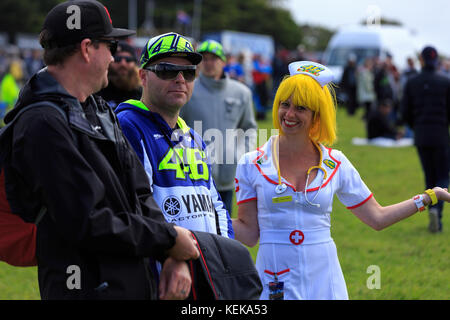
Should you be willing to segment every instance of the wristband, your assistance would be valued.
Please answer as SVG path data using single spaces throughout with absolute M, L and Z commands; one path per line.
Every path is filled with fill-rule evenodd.
M 437 204 L 438 200 L 436 195 L 434 191 L 432 189 L 428 189 L 424 191 L 426 192 L 425 193 L 429 196 L 431 200 L 431 204 L 429 205 L 433 205 Z
M 418 210 L 419 211 L 423 211 L 425 210 L 425 206 L 423 202 L 423 196 L 421 195 L 417 195 L 413 197 L 413 199 Z

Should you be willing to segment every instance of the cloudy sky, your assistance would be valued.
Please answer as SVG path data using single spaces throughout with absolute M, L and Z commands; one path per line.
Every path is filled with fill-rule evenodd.
M 290 9 L 295 20 L 299 23 L 307 23 L 317 25 L 321 25 L 329 28 L 336 29 L 344 25 L 353 24 L 364 21 L 368 18 L 373 21 L 379 13 L 384 18 L 401 22 L 404 26 L 415 32 L 421 43 L 434 45 L 439 51 L 450 57 L 450 0 L 360 0 L 356 1 L 352 0 L 284 0 L 284 7 Z

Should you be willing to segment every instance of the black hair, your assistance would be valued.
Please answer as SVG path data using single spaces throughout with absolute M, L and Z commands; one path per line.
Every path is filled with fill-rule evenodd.
M 392 107 L 393 105 L 393 101 L 391 99 L 387 98 L 384 99 L 383 99 L 379 102 L 378 106 L 380 107 L 383 106 L 387 106 Z

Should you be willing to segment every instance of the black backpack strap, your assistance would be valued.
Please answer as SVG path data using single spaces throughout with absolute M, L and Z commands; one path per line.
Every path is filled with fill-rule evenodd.
M 20 117 L 22 114 L 29 110 L 33 108 L 40 107 L 51 107 L 57 110 L 64 118 L 68 123 L 68 115 L 67 115 L 65 110 L 64 110 L 59 106 L 53 102 L 49 101 L 40 101 L 31 104 L 21 109 L 14 117 L 10 122 L 0 129 L 0 141 L 4 139 L 4 138 L 10 131 L 15 123 Z M 5 150 L 2 150 L 2 154 L 3 154 Z
M 68 117 L 65 110 L 64 110 L 59 106 L 57 104 L 50 101 L 40 101 L 31 104 L 27 106 L 20 110 L 10 122 L 0 130 L 0 141 L 4 141 L 5 135 L 10 134 L 14 124 L 19 118 L 23 114 L 27 111 L 33 108 L 40 107 L 51 107 L 57 110 L 64 118 L 68 123 Z M 47 211 L 47 206 L 43 205 L 40 210 L 35 220 L 36 226 L 42 219 Z M 1 159 L 0 167 L 3 167 L 3 161 L 5 160 L 7 152 L 10 151 L 5 149 L 8 149 L 3 147 L 7 146 L 3 143 L 1 143 L 1 156 L 0 161 Z M 76 144 L 77 142 L 76 135 L 72 134 Z
M 20 116 L 27 111 L 33 108 L 40 107 L 51 107 L 55 109 L 63 116 L 66 121 L 68 121 L 68 117 L 65 111 L 59 106 L 55 103 L 50 101 L 40 101 L 31 104 L 21 109 L 15 116 L 12 121 L 5 126 L 5 128 L 9 127 L 10 126 L 17 121 Z
M 68 116 L 64 110 L 55 103 L 50 101 L 40 101 L 31 104 L 21 109 L 14 117 L 10 122 L 0 129 L 0 167 L 3 167 L 3 162 L 7 156 L 10 151 L 10 144 L 13 126 L 23 113 L 33 108 L 40 107 L 51 107 L 57 110 L 64 118 L 68 123 Z M 74 139 L 76 141 L 75 136 Z

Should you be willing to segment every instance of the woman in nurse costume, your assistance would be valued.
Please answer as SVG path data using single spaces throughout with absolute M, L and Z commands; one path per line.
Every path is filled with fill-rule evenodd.
M 348 299 L 347 289 L 338 258 L 335 244 L 330 233 L 330 217 L 334 195 L 363 222 L 376 230 L 381 230 L 424 209 L 427 205 L 435 203 L 439 200 L 450 201 L 450 195 L 446 189 L 436 187 L 405 201 L 385 207 L 379 205 L 370 190 L 361 179 L 358 172 L 342 152 L 330 148 L 336 138 L 336 102 L 331 86 L 332 72 L 324 66 L 310 61 L 300 61 L 289 64 L 290 75 L 281 82 L 273 102 L 273 123 L 280 135 L 273 136 L 260 148 L 243 156 L 238 165 L 236 175 L 236 194 L 238 206 L 238 218 L 232 220 L 236 239 L 251 247 L 259 243 L 256 266 L 263 284 L 261 299 Z

